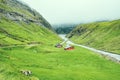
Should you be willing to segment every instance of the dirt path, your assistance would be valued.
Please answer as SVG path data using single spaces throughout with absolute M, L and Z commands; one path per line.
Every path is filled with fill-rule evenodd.
M 63 40 L 67 40 L 67 43 L 77 46 L 85 48 L 95 52 L 113 61 L 120 63 L 120 55 L 111 53 L 110 52 L 106 52 L 101 50 L 97 50 L 97 49 L 85 46 L 78 44 L 76 44 L 72 42 L 65 37 L 65 35 L 59 35 Z

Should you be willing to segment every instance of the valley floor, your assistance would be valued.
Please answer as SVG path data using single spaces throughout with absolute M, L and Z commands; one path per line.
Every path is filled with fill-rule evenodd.
M 120 78 L 120 64 L 110 61 L 97 54 L 94 54 L 96 53 L 86 49 L 83 49 L 85 48 L 75 46 L 75 49 L 70 51 L 66 51 L 62 48 L 56 48 L 55 49 L 54 44 L 47 45 L 46 43 L 45 45 L 39 44 L 41 45 L 31 46 L 23 46 L 7 48 L 0 48 L 0 80 L 119 80 Z M 33 73 L 29 76 L 26 76 L 19 71 L 21 70 L 29 70 Z
M 119 54 L 109 53 L 111 52 L 106 52 L 101 50 L 97 50 L 97 49 L 86 46 L 78 44 L 76 44 L 72 42 L 65 37 L 67 35 L 64 34 L 60 34 L 62 35 L 59 35 L 62 39 L 66 41 L 67 39 L 67 43 L 73 45 L 77 46 L 82 47 L 95 52 L 99 54 L 112 60 L 113 61 L 120 63 L 120 55 Z

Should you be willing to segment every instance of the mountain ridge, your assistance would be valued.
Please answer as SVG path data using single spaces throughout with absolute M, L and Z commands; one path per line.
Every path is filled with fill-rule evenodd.
M 3 16 L 9 18 L 10 20 L 17 21 L 23 21 L 27 23 L 32 22 L 33 22 L 40 25 L 41 27 L 41 25 L 48 28 L 52 30 L 51 25 L 46 21 L 48 20 L 46 20 L 35 10 L 30 8 L 30 7 L 23 3 L 17 0 L 0 0 L 1 3 L 0 4 L 1 4 L 0 9 L 0 13 L 2 14 L 3 12 Z

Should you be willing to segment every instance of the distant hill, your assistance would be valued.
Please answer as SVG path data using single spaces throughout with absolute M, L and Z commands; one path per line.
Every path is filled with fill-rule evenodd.
M 120 54 L 120 20 L 116 20 L 112 21 L 98 22 L 93 23 L 85 24 L 78 25 L 74 30 L 69 33 L 71 34 L 68 34 L 68 37 L 73 41 L 80 44 L 93 47 L 99 49 L 106 51 L 107 51 Z
M 72 31 L 75 26 L 77 25 L 75 24 L 56 24 L 58 25 L 53 25 L 53 29 L 55 30 L 57 34 L 67 34 L 71 31 Z
M 46 43 L 48 41 L 49 44 L 50 40 L 58 38 L 56 34 L 53 32 L 51 31 L 53 30 L 50 24 L 36 11 L 25 4 L 17 0 L 0 0 L 0 46 L 15 44 L 23 44 L 37 42 Z

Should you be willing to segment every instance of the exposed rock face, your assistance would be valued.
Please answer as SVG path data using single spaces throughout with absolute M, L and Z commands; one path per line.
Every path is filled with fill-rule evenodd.
M 38 12 L 32 9 L 25 4 L 17 0 L 0 0 L 0 6 L 1 4 L 0 9 L 0 16 L 2 16 L 3 18 L 3 16 L 7 18 L 8 19 L 15 21 L 22 21 L 28 23 L 33 22 L 31 23 L 35 23 L 41 26 L 43 26 L 52 30 L 51 26 Z

